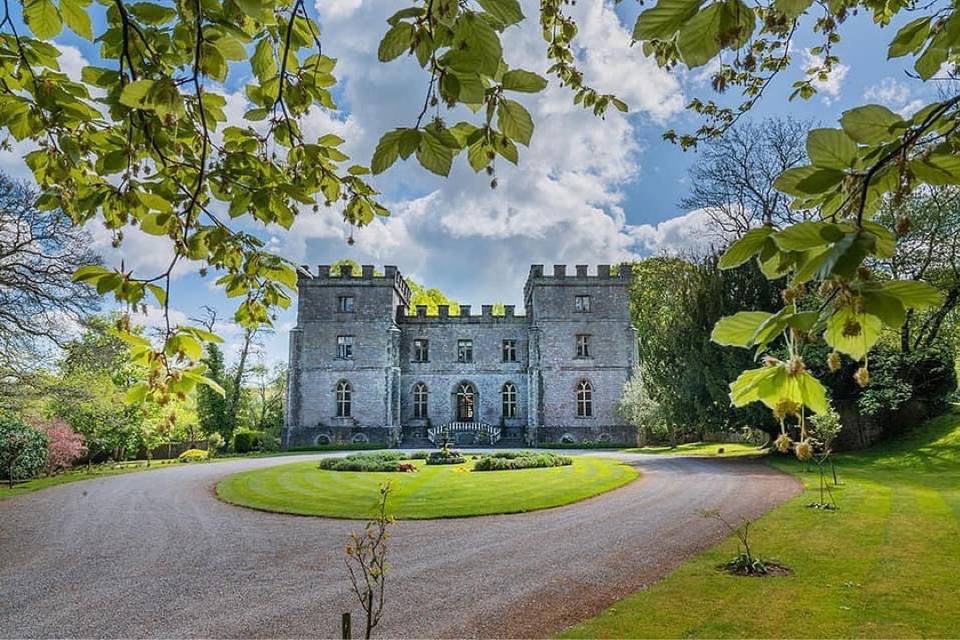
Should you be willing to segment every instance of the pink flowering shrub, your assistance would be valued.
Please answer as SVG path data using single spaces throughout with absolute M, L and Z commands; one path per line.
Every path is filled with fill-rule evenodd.
M 48 474 L 70 469 L 73 463 L 85 454 L 87 450 L 83 435 L 74 431 L 72 427 L 60 418 L 53 418 L 45 421 L 40 421 L 34 425 L 37 429 L 46 434 L 49 442 L 45 469 Z

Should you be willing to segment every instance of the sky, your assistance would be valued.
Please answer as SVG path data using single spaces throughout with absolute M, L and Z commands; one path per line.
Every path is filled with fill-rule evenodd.
M 371 179 L 393 214 L 355 231 L 343 222 L 337 209 L 304 210 L 290 230 L 258 227 L 270 249 L 297 263 L 312 267 L 346 257 L 363 264 L 397 265 L 402 273 L 476 308 L 495 301 L 522 306 L 522 286 L 531 264 L 608 264 L 660 253 L 695 249 L 704 243 L 704 214 L 677 207 L 688 190 L 688 171 L 697 151 L 684 151 L 660 138 L 664 129 L 691 130 L 699 123 L 684 107 L 693 96 L 710 97 L 709 76 L 703 69 L 664 71 L 630 44 L 630 32 L 641 5 L 629 0 L 615 5 L 597 0 L 582 0 L 570 8 L 579 25 L 579 62 L 587 84 L 617 94 L 631 106 L 627 115 L 611 110 L 604 120 L 572 104 L 572 95 L 552 78 L 545 92 L 520 97 L 537 124 L 530 148 L 521 147 L 519 166 L 497 163 L 498 187 L 491 190 L 487 174 L 475 174 L 461 155 L 447 179 L 425 172 L 412 158 Z M 313 110 L 303 127 L 308 134 L 336 133 L 347 140 L 342 149 L 361 165 L 368 163 L 379 136 L 388 129 L 415 124 L 428 78 L 410 56 L 382 65 L 375 54 L 389 15 L 410 3 L 402 0 L 317 0 L 313 15 L 321 24 L 324 54 L 337 58 L 337 112 Z M 786 115 L 834 127 L 843 110 L 872 101 L 906 114 L 936 97 L 933 89 L 908 76 L 909 58 L 886 62 L 886 47 L 898 24 L 880 31 L 864 14 L 850 19 L 843 29 L 844 39 L 835 49 L 842 61 L 814 99 L 789 101 L 790 85 L 801 77 L 816 41 L 804 36 L 794 43 L 793 68 L 772 84 L 750 118 Z M 197 266 L 186 265 L 177 272 L 171 302 L 173 321 L 186 323 L 204 304 L 217 308 L 223 321 L 216 327 L 227 341 L 227 354 L 234 353 L 242 331 L 230 321 L 232 306 L 208 278 L 199 277 Z M 111 235 L 95 222 L 88 229 L 107 262 L 150 271 L 168 263 L 169 250 L 159 240 L 132 230 L 119 250 L 111 249 Z M 538 1 L 521 0 L 527 20 L 502 34 L 505 55 L 511 67 L 546 72 L 545 47 L 537 21 Z M 57 39 L 65 72 L 78 77 L 81 67 L 98 61 L 95 46 L 64 31 Z M 286 359 L 288 332 L 295 322 L 294 306 L 277 319 L 275 332 L 265 337 L 258 357 L 272 364 Z M 239 119 L 247 108 L 242 91 L 251 74 L 245 64 L 233 64 L 226 86 L 207 88 L 227 94 L 229 115 Z M 30 179 L 21 157 L 30 147 L 20 144 L 0 155 L 0 169 L 17 177 Z M 140 321 L 149 326 L 159 323 L 160 311 L 152 307 Z M 459 117 L 456 113 L 445 116 L 452 125 Z

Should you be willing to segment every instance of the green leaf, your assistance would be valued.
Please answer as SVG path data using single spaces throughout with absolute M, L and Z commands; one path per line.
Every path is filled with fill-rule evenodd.
M 177 16 L 177 12 L 173 8 L 166 7 L 150 2 L 141 2 L 128 5 L 128 11 L 137 18 L 149 24 L 157 26 L 167 23 Z
M 379 174 L 383 172 L 396 162 L 398 155 L 398 142 L 401 136 L 403 130 L 398 129 L 383 134 L 374 152 L 371 162 L 371 169 L 374 174 Z
M 837 129 L 821 128 L 811 130 L 808 134 L 806 144 L 807 153 L 813 165 L 823 168 L 832 169 L 848 169 L 852 167 L 858 156 L 857 146 L 843 130 Z
M 819 318 L 819 312 L 815 311 L 806 311 L 792 314 L 786 318 L 787 324 L 792 328 L 798 331 L 806 332 L 810 332 Z
M 150 107 L 147 97 L 154 84 L 153 80 L 144 79 L 131 82 L 125 85 L 122 91 L 119 99 L 120 103 L 131 108 L 142 109 Z
M 761 400 L 761 389 L 764 395 L 768 395 L 771 388 L 775 389 L 784 383 L 786 378 L 786 369 L 781 366 L 770 366 L 744 371 L 729 385 L 731 402 L 736 407 L 743 407 L 752 402 Z
M 274 5 L 266 0 L 233 0 L 241 10 L 241 11 L 251 18 L 258 20 L 262 18 L 265 11 Z
M 889 258 L 895 256 L 896 246 L 896 237 L 891 231 L 882 225 L 871 221 L 864 221 L 862 225 L 866 231 L 870 232 L 876 238 L 876 242 L 874 252 L 878 257 L 885 258 Z
M 773 234 L 772 238 L 781 249 L 788 251 L 803 251 L 820 247 L 840 239 L 844 235 L 837 224 L 814 221 L 805 221 L 788 226 L 783 230 Z
M 942 300 L 942 296 L 939 290 L 926 282 L 914 280 L 898 280 L 884 283 L 882 291 L 886 294 L 894 297 L 900 300 L 904 307 L 922 310 L 940 304 Z
M 866 313 L 876 316 L 887 326 L 896 329 L 900 328 L 906 320 L 906 311 L 901 301 L 897 298 L 880 291 L 868 291 L 863 293 L 864 304 L 863 308 Z
M 382 62 L 388 62 L 398 57 L 405 52 L 409 50 L 414 34 L 414 26 L 407 22 L 398 22 L 387 31 L 380 43 L 378 49 L 378 59 Z
M 257 43 L 254 54 L 250 59 L 251 67 L 254 74 L 261 83 L 273 78 L 277 75 L 279 69 L 276 61 L 274 57 L 271 41 L 268 37 L 264 37 Z
M 519 23 L 525 18 L 518 0 L 477 0 L 482 9 L 492 16 L 499 22 L 505 26 L 509 26 Z
M 680 28 L 677 44 L 685 64 L 690 68 L 698 67 L 707 63 L 721 51 L 720 39 L 721 25 L 723 19 L 724 3 L 717 2 L 708 6 L 690 19 Z
M 633 32 L 633 41 L 644 41 L 656 39 L 668 40 L 689 20 L 696 14 L 703 0 L 659 0 L 653 7 L 642 12 L 637 18 Z
M 477 61 L 472 70 L 491 77 L 497 74 L 502 58 L 502 48 L 499 37 L 493 27 L 477 15 L 470 13 L 463 13 L 457 20 L 455 28 L 455 37 L 465 45 L 467 49 L 459 51 L 473 57 Z
M 812 4 L 814 0 L 775 0 L 773 5 L 775 9 L 783 13 L 790 19 L 796 18 L 803 14 Z
M 138 383 L 130 388 L 127 392 L 125 398 L 125 403 L 132 405 L 141 403 L 145 400 L 149 389 L 148 385 L 145 383 Z
M 945 48 L 931 45 L 925 51 L 916 61 L 914 67 L 917 72 L 923 80 L 928 80 L 937 73 L 947 59 L 949 51 Z
M 501 83 L 504 89 L 522 92 L 535 93 L 543 90 L 547 85 L 547 81 L 542 77 L 535 73 L 519 69 L 508 71 L 504 74 Z
M 949 154 L 935 154 L 927 156 L 921 156 L 910 161 L 908 166 L 917 178 L 929 184 L 936 185 L 948 185 L 960 183 L 960 156 Z
M 521 104 L 513 100 L 503 99 L 499 102 L 497 109 L 498 125 L 502 133 L 508 137 L 528 147 L 534 130 L 534 126 L 531 116 Z
M 90 0 L 61 0 L 60 10 L 64 21 L 71 30 L 78 35 L 88 40 L 93 41 L 93 34 L 91 20 L 86 8 Z
M 734 268 L 746 262 L 760 251 L 767 239 L 774 231 L 773 227 L 764 226 L 750 230 L 729 246 L 721 257 L 718 263 L 719 268 L 724 270 Z
M 927 16 L 913 20 L 902 27 L 891 41 L 888 51 L 888 59 L 902 56 L 907 54 L 916 52 L 929 35 L 930 31 L 931 17 Z
M 446 177 L 451 169 L 454 152 L 443 140 L 430 130 L 424 130 L 415 155 L 422 166 L 433 173 Z
M 152 283 L 147 283 L 147 288 L 153 295 L 157 301 L 159 305 L 164 306 L 166 305 L 167 297 L 166 291 L 164 288 Z
M 753 338 L 759 326 L 774 315 L 770 313 L 759 311 L 743 311 L 730 316 L 723 317 L 715 325 L 711 334 L 711 340 L 716 343 L 725 346 L 749 347 L 753 346 Z
M 898 115 L 882 105 L 870 104 L 845 111 L 841 118 L 841 125 L 845 133 L 855 141 L 863 144 L 872 145 L 892 140 L 897 137 L 900 128 L 905 126 L 905 121 Z
M 88 282 L 95 283 L 95 281 L 112 272 L 107 269 L 98 265 L 86 265 L 77 269 L 72 276 L 72 282 Z
M 813 376 L 808 371 L 803 371 L 792 379 L 797 389 L 799 397 L 798 401 L 817 414 L 822 414 L 829 413 L 830 407 L 825 387 Z
M 857 312 L 848 304 L 840 308 L 828 319 L 824 337 L 828 345 L 840 352 L 848 355 L 857 360 L 862 359 L 874 345 L 881 335 L 882 323 L 879 317 L 871 314 Z
M 23 18 L 30 29 L 37 38 L 43 40 L 50 40 L 59 34 L 62 28 L 62 20 L 60 11 L 52 0 L 25 0 L 23 8 Z

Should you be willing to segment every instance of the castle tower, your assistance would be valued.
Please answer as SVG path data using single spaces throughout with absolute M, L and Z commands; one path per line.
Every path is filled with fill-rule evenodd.
M 383 274 L 375 273 L 373 265 L 364 265 L 358 277 L 347 265 L 333 274 L 329 266 L 321 265 L 314 276 L 304 267 L 298 285 L 297 326 L 291 330 L 286 417 L 283 441 L 284 447 L 346 442 L 384 442 L 395 445 L 400 435 L 400 332 L 395 318 L 409 303 L 410 291 L 396 267 L 386 266 Z
M 525 303 L 530 321 L 528 388 L 533 409 L 528 420 L 528 438 L 535 443 L 590 440 L 623 443 L 635 440 L 633 429 L 616 410 L 625 383 L 632 374 L 637 362 L 636 332 L 631 325 L 629 309 L 629 277 L 626 268 L 612 274 L 609 265 L 599 265 L 595 274 L 589 275 L 587 265 L 579 265 L 569 274 L 565 265 L 555 265 L 551 273 L 544 273 L 543 265 L 532 265 L 524 290 Z

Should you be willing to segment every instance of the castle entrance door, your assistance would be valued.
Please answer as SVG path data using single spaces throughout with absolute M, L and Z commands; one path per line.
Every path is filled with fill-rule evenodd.
M 475 414 L 475 390 L 471 383 L 463 383 L 458 386 L 456 397 L 456 422 L 473 422 Z

